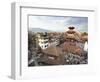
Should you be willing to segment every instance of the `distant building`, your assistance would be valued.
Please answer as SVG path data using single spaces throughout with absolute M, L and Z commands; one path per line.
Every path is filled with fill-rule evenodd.
M 88 42 L 86 41 L 84 45 L 84 51 L 88 51 Z
M 59 39 L 54 38 L 53 40 L 53 37 L 50 41 L 50 46 L 55 46 L 59 45 Z
M 88 51 L 88 34 L 87 33 L 83 33 L 81 36 L 81 40 L 84 45 L 84 51 Z
M 59 43 L 59 39 L 55 38 L 53 38 L 49 39 L 49 36 L 44 34 L 44 35 L 37 34 L 38 45 L 43 49 L 45 49 L 53 45 L 53 46 L 57 46 Z
M 43 35 L 39 34 L 37 34 L 37 44 L 42 48 L 40 49 L 45 49 L 49 47 L 50 46 L 49 39 L 47 35 L 46 36 L 44 32 Z

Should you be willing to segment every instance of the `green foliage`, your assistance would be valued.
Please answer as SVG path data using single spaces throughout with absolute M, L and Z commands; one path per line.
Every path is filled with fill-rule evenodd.
M 86 32 L 84 32 L 80 35 L 85 36 L 89 34 Z

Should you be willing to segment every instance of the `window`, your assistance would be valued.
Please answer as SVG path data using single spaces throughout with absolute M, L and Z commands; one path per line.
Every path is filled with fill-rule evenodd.
M 47 47 L 45 44 L 45 49 Z

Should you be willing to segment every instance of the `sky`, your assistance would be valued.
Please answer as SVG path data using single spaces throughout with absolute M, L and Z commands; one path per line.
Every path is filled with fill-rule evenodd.
M 81 32 L 88 32 L 88 17 L 82 17 L 68 16 L 40 16 L 30 15 L 29 18 L 29 28 L 38 28 L 54 31 L 59 32 L 63 32 L 67 31 L 69 26 L 74 26 L 76 30 L 80 31 Z

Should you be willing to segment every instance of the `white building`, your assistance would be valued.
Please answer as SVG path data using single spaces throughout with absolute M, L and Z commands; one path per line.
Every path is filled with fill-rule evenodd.
M 59 45 L 59 40 L 57 39 L 51 39 L 50 46 L 55 46 Z
M 88 42 L 86 41 L 84 45 L 84 51 L 88 51 Z
M 42 49 L 45 49 L 49 47 L 50 46 L 49 39 L 45 38 L 40 38 L 38 39 L 39 45 Z

